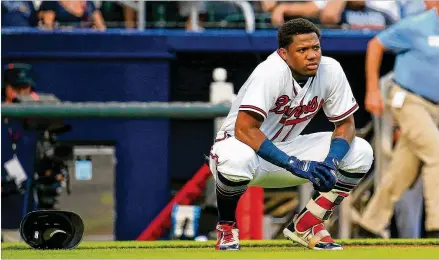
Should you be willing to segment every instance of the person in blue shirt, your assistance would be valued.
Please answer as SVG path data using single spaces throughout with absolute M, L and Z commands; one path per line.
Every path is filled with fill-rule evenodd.
M 401 131 L 401 135 L 393 153 L 392 161 L 364 212 L 359 223 L 365 229 L 376 234 L 380 234 L 388 224 L 393 212 L 394 203 L 399 199 L 403 192 L 409 188 L 418 176 L 418 169 L 412 165 L 424 164 L 421 173 L 423 182 L 426 216 L 426 221 L 425 225 L 428 237 L 439 237 L 439 205 L 436 201 L 439 197 L 439 65 L 439 2 L 431 1 L 425 1 L 427 11 L 415 16 L 409 17 L 381 32 L 369 42 L 366 57 L 366 94 L 365 105 L 367 110 L 376 116 L 380 116 L 384 110 L 385 104 L 390 106 L 394 118 Z M 386 101 L 382 97 L 378 86 L 380 66 L 383 54 L 387 50 L 393 51 L 397 54 L 394 69 L 394 81 Z
M 394 204 L 394 216 L 395 220 L 397 237 L 402 238 L 420 238 L 422 234 L 423 195 L 423 187 L 422 183 L 423 181 L 421 177 L 417 177 L 412 186 L 404 192 L 398 201 Z M 405 18 L 410 16 L 417 15 L 427 10 L 423 1 L 401 0 L 394 3 L 399 9 L 401 18 Z M 406 151 L 410 157 L 415 159 L 408 167 L 407 165 L 410 161 L 407 156 L 400 153 L 398 157 L 405 158 L 406 164 L 400 166 L 405 168 L 402 170 L 415 171 L 419 171 L 423 165 L 419 165 L 419 161 L 408 148 Z M 395 128 L 395 137 L 399 135 L 401 130 Z
M 40 8 L 40 13 L 39 15 L 42 23 L 42 27 L 49 29 L 53 29 L 57 26 L 63 27 L 82 28 L 94 28 L 100 30 L 105 30 L 106 26 L 101 13 L 94 5 L 93 1 L 42 1 Z
M 396 2 L 397 6 L 398 4 L 400 9 L 400 14 L 401 18 L 404 18 L 410 16 L 419 14 L 425 11 L 426 8 L 424 2 L 422 1 L 404 0 L 400 0 Z
M 400 14 L 398 4 L 394 1 L 388 1 L 383 4 L 381 1 L 343 1 L 335 0 L 323 1 L 319 0 L 314 2 L 322 9 L 319 15 L 321 24 L 330 26 L 337 25 L 353 29 L 364 29 L 381 30 L 394 23 L 399 20 Z
M 1 1 L 1 24 L 2 28 L 7 27 L 32 27 L 37 25 L 38 20 L 36 11 L 34 5 L 31 1 Z
M 19 161 L 28 177 L 29 181 L 34 174 L 34 163 L 37 138 L 37 134 L 26 130 L 21 120 L 2 117 L 1 126 L 1 157 L 2 201 L 1 205 L 2 209 L 2 227 L 8 229 L 18 229 L 23 215 L 29 210 L 33 210 L 32 206 L 27 204 L 28 200 L 26 196 L 27 193 L 22 194 L 26 188 L 26 181 L 16 186 L 15 181 L 9 174 L 4 166 L 6 162 L 14 158 Z M 18 95 L 30 95 L 36 99 L 37 95 L 34 91 L 35 84 L 31 65 L 19 63 L 12 63 L 6 65 L 2 73 L 2 105 L 7 104 L 16 103 Z

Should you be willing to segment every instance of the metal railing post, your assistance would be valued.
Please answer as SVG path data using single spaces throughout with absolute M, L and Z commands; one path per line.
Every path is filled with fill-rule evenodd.
M 140 30 L 144 30 L 145 28 L 146 19 L 145 10 L 145 0 L 139 0 L 137 4 L 137 29 Z
M 201 30 L 199 24 L 199 13 L 198 6 L 194 4 L 190 6 L 190 15 L 191 31 L 199 32 Z
M 242 10 L 244 16 L 245 22 L 245 28 L 248 33 L 251 33 L 255 31 L 255 16 L 254 11 L 251 5 L 248 1 L 231 1 L 235 4 Z

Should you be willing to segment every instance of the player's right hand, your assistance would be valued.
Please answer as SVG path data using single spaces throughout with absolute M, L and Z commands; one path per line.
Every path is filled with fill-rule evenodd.
M 327 177 L 323 172 L 323 175 L 321 171 L 317 171 L 316 168 L 319 164 L 318 162 L 305 160 L 300 160 L 294 156 L 290 156 L 288 161 L 288 165 L 286 169 L 295 175 L 301 178 L 308 179 L 313 185 L 315 189 L 322 192 L 326 192 L 330 190 L 335 182 L 332 175 Z
M 370 90 L 366 92 L 365 102 L 365 106 L 366 110 L 374 115 L 379 117 L 383 113 L 384 107 L 384 102 L 381 93 L 379 89 L 375 89 L 377 90 Z

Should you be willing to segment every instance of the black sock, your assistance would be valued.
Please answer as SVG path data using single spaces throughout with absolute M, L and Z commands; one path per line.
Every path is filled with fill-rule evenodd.
M 235 212 L 236 212 L 237 205 L 242 194 L 236 195 L 237 196 L 227 197 L 218 194 L 218 187 L 217 189 L 217 197 L 218 217 L 219 223 L 222 224 L 229 222 L 236 222 Z
M 216 183 L 216 192 L 218 212 L 218 223 L 231 222 L 235 222 L 236 220 L 235 214 L 238 203 L 240 198 L 247 188 L 249 181 L 233 182 L 226 179 L 222 174 L 218 172 Z

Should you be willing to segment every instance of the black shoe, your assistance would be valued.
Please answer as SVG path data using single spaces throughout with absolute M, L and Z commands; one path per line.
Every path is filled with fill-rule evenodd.
M 429 238 L 439 238 L 439 230 L 435 230 L 433 231 L 427 231 L 426 235 L 428 239 Z
M 382 238 L 384 237 L 380 235 L 375 233 L 371 232 L 368 230 L 359 225 L 357 226 L 358 230 L 358 234 L 359 238 Z

